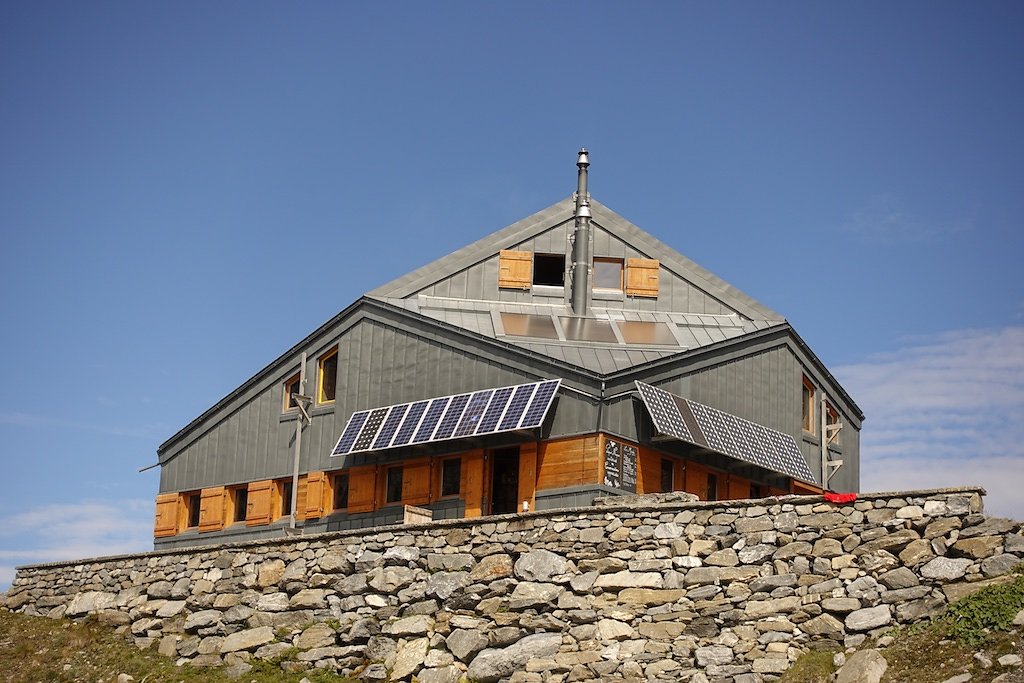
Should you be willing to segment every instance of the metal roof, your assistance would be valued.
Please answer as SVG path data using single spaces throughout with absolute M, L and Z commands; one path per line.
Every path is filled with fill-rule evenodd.
M 590 312 L 591 319 L 609 321 L 661 323 L 671 329 L 676 340 L 675 344 L 637 344 L 539 338 L 506 334 L 499 323 L 502 312 L 539 316 L 572 316 L 571 308 L 565 305 L 531 304 L 446 298 L 419 295 L 411 298 L 379 298 L 385 303 L 477 334 L 542 354 L 571 365 L 602 374 L 616 372 L 737 337 L 751 332 L 786 324 L 783 320 L 748 320 L 736 315 L 718 315 L 640 311 L 593 306 Z

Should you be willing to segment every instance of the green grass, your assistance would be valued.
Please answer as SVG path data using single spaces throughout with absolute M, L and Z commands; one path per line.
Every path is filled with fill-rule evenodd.
M 221 668 L 195 668 L 188 666 L 176 667 L 174 661 L 160 655 L 154 650 L 140 650 L 124 637 L 115 633 L 111 627 L 90 621 L 76 622 L 21 615 L 0 610 L 0 681 L 7 683 L 113 683 L 122 672 L 130 675 L 139 683 L 191 683 L 197 682 L 226 683 L 231 680 Z M 253 662 L 254 669 L 239 679 L 245 683 L 298 683 L 304 676 L 315 683 L 344 683 L 351 680 L 322 670 L 313 670 L 301 673 L 286 673 L 271 662 Z

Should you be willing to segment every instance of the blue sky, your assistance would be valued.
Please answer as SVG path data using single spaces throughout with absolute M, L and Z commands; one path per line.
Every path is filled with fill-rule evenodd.
M 0 461 L 9 485 L 0 501 L 0 589 L 20 564 L 149 548 L 157 473 L 136 470 L 155 461 L 156 446 L 365 291 L 561 199 L 575 190 L 575 151 L 589 148 L 593 197 L 787 317 L 864 409 L 862 484 L 865 490 L 979 483 L 989 488 L 988 511 L 1024 519 L 1024 297 L 1022 217 L 1024 213 L 1024 7 L 1019 3 L 531 3 L 6 2 L 0 5 L 0 395 Z

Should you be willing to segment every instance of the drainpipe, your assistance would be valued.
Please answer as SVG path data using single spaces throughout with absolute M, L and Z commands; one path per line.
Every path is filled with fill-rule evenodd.
M 587 151 L 584 147 L 579 153 L 577 164 L 578 168 L 578 185 L 575 200 L 575 227 L 573 251 L 572 280 L 572 296 L 571 301 L 573 313 L 579 317 L 584 317 L 587 312 L 589 292 L 590 257 L 590 226 L 591 214 L 587 189 L 587 178 L 589 159 Z

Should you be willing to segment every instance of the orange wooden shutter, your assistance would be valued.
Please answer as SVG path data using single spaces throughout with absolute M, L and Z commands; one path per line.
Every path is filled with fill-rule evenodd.
M 349 474 L 349 492 L 348 513 L 367 512 L 374 510 L 376 469 L 373 465 L 352 469 Z
M 300 479 L 299 499 L 300 498 L 299 512 L 303 519 L 315 519 L 324 515 L 324 489 L 326 485 L 326 472 L 310 472 L 304 480 Z M 306 491 L 303 497 L 303 490 Z
M 271 480 L 253 482 L 248 485 L 246 522 L 247 526 L 267 524 L 271 521 L 271 517 L 274 488 Z
M 537 443 L 527 443 L 520 446 L 517 508 L 521 505 L 524 500 L 528 502 L 530 510 L 534 510 L 537 475 Z
M 200 502 L 200 509 L 199 528 L 200 532 L 215 531 L 224 527 L 224 505 L 225 487 L 217 487 L 202 490 Z
M 628 258 L 626 262 L 626 294 L 631 296 L 652 297 L 657 297 L 659 293 L 659 275 L 660 265 L 658 260 L 650 259 Z
M 483 450 L 476 449 L 464 454 L 462 466 L 462 484 L 463 498 L 465 502 L 465 517 L 478 517 L 483 514 L 482 503 L 483 491 L 484 465 Z
M 728 483 L 728 499 L 746 499 L 750 498 L 750 481 L 735 475 L 730 475 Z
M 406 504 L 417 505 L 428 503 L 430 499 L 429 493 L 430 489 L 430 467 L 431 461 L 427 459 L 405 463 L 403 467 L 403 487 L 402 502 Z
M 161 537 L 172 536 L 177 533 L 177 509 L 178 493 L 159 494 L 156 499 L 156 505 L 154 531 L 154 537 Z
M 530 289 L 532 280 L 532 252 L 501 250 L 499 254 L 499 270 L 498 287 L 505 288 Z

